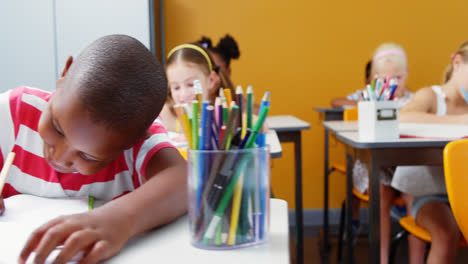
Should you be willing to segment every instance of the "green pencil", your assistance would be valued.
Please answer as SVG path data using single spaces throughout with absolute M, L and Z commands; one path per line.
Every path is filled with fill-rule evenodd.
M 252 129 L 253 117 L 253 89 L 251 85 L 250 84 L 247 88 L 246 94 L 247 94 L 246 110 L 247 118 L 247 128 Z
M 95 200 L 94 196 L 89 196 L 88 199 L 88 209 L 91 210 L 93 209 L 94 203 L 94 198 Z

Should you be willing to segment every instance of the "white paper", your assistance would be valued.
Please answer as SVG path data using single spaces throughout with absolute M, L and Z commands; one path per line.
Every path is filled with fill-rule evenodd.
M 88 210 L 88 198 L 80 198 L 52 199 L 23 194 L 13 196 L 4 200 L 6 210 L 0 218 L 0 264 L 5 264 L 16 263 L 20 253 L 29 236 L 36 228 L 50 220 L 62 215 L 72 214 L 84 212 Z M 56 248 L 47 258 L 46 263 L 52 263 L 55 258 L 60 252 L 60 248 Z M 68 263 L 74 263 L 82 257 L 82 253 L 78 256 Z M 28 259 L 27 263 L 32 263 L 34 253 Z M 100 200 L 97 204 L 103 204 Z
M 441 139 L 458 139 L 463 138 L 468 136 L 468 125 L 444 124 L 431 124 L 409 123 L 399 123 L 399 131 L 401 136 L 417 137 Z

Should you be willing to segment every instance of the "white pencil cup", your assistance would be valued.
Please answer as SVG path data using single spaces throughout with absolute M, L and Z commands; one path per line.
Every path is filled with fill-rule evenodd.
M 358 122 L 359 136 L 360 140 L 393 140 L 399 138 L 398 115 L 397 101 L 360 101 L 358 104 Z

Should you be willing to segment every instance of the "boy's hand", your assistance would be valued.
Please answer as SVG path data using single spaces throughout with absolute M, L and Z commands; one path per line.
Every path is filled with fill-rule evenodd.
M 0 194 L 0 216 L 4 214 L 3 213 L 5 209 L 3 198 Z
M 58 246 L 64 245 L 54 263 L 65 263 L 81 251 L 84 251 L 84 256 L 80 263 L 97 263 L 114 255 L 121 250 L 125 243 L 129 238 L 130 223 L 124 219 L 126 217 L 116 217 L 112 214 L 109 214 L 108 208 L 97 208 L 90 212 L 72 215 L 63 216 L 50 221 L 34 231 L 29 238 L 20 255 L 19 263 L 25 263 L 29 256 L 33 251 L 37 254 L 33 263 L 44 263 L 48 255 Z

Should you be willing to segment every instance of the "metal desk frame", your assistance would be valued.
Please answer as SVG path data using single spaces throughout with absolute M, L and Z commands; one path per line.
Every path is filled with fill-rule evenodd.
M 296 233 L 297 238 L 296 247 L 296 263 L 301 264 L 304 262 L 303 258 L 304 250 L 303 246 L 304 242 L 303 233 L 303 215 L 302 192 L 302 142 L 301 131 L 310 128 L 310 124 L 292 116 L 271 116 L 268 123 L 269 128 L 275 130 L 279 138 L 280 142 L 290 142 L 294 143 L 295 163 L 295 182 L 296 198 L 295 196 L 296 203 L 295 207 Z M 291 125 L 289 126 L 283 123 L 280 125 L 270 121 L 277 119 L 282 119 L 291 121 Z
M 370 157 L 369 220 L 370 227 L 369 234 L 369 253 L 370 263 L 380 263 L 380 188 L 379 171 L 382 167 L 397 166 L 424 165 L 443 166 L 443 150 L 445 146 L 450 140 L 415 138 L 403 138 L 390 141 L 386 141 L 364 142 L 359 140 L 358 131 L 353 132 L 337 132 L 337 139 L 347 145 L 346 157 L 347 167 L 347 211 L 346 209 L 347 221 L 346 226 L 348 234 L 351 233 L 352 223 L 352 157 L 354 150 L 361 151 L 368 151 Z M 353 249 L 352 242 L 349 238 L 346 242 L 347 250 L 347 258 L 350 263 L 353 258 Z

